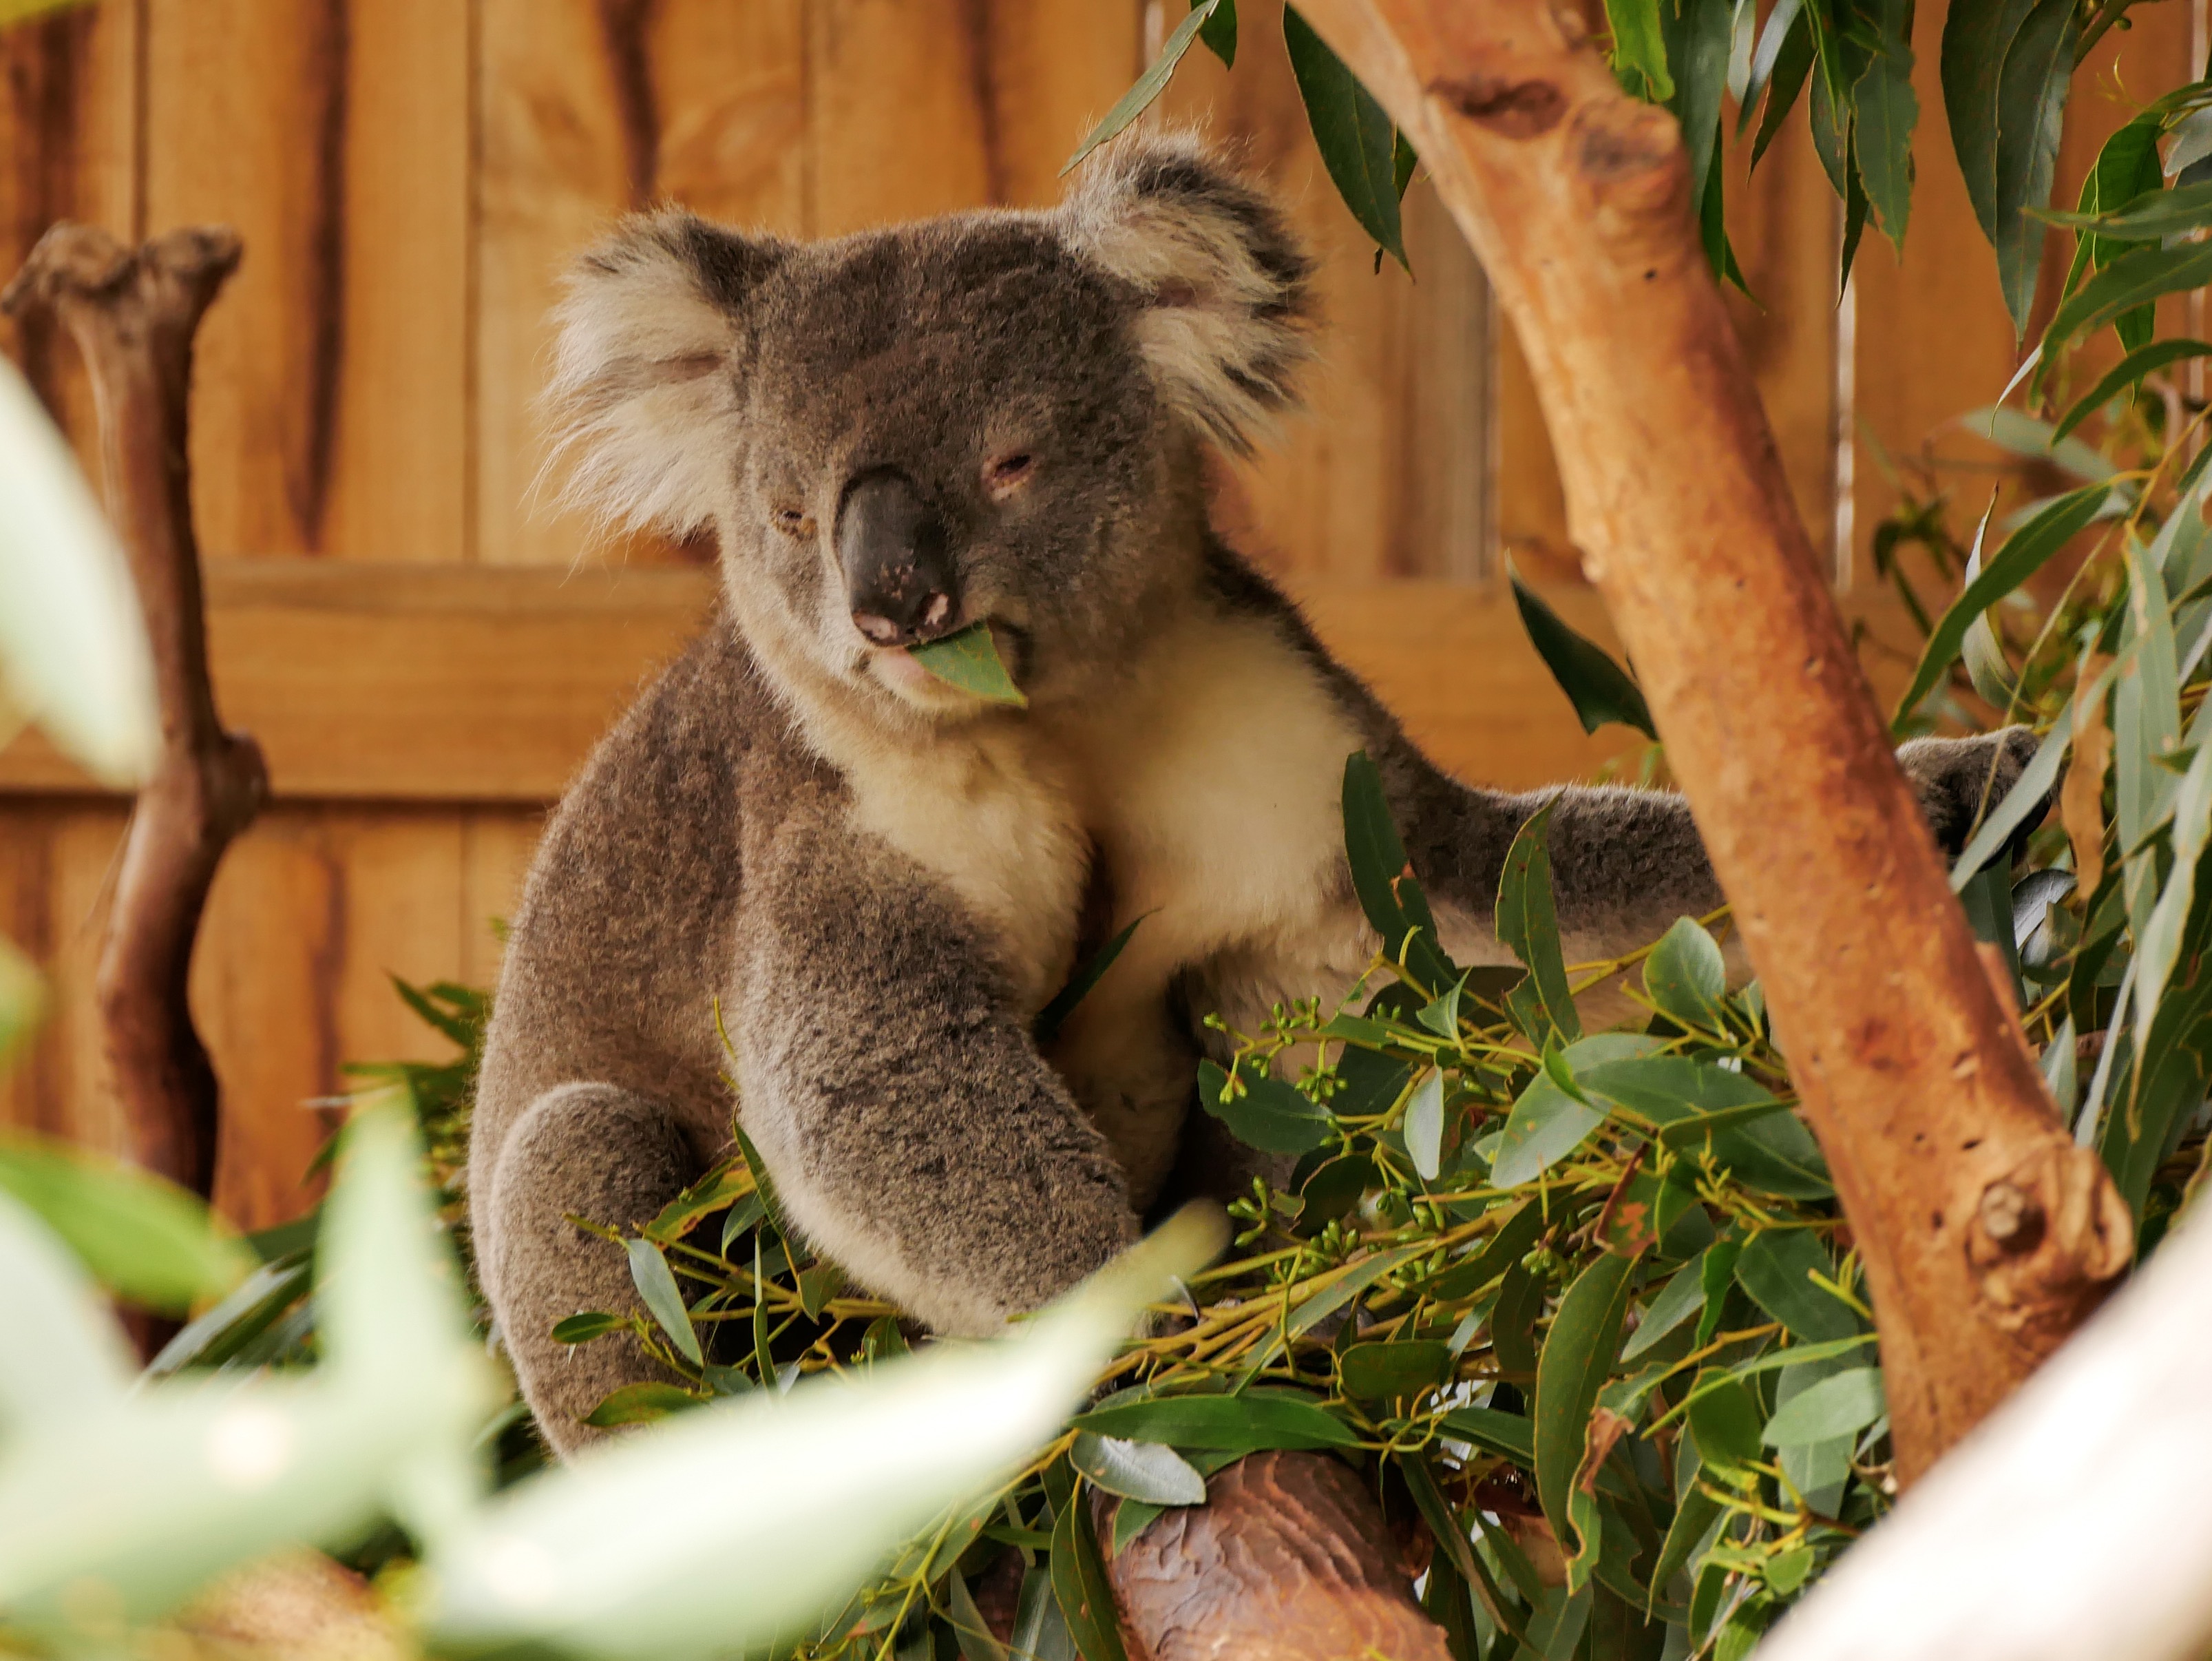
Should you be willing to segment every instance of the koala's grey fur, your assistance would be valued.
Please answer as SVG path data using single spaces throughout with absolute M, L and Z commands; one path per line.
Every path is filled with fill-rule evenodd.
M 614 1386 L 652 1373 L 634 1345 L 556 1346 L 552 1324 L 580 1309 L 635 1310 L 621 1251 L 565 1221 L 641 1222 L 725 1150 L 733 1065 L 742 1116 L 798 1226 L 860 1282 L 944 1331 L 983 1333 L 1060 1293 L 1133 1237 L 1139 1212 L 1171 1182 L 1205 1012 L 1252 1031 L 1273 1001 L 1348 987 L 1375 949 L 1343 864 L 1338 797 L 1346 754 L 1372 755 L 1453 952 L 1466 961 L 1503 959 L 1488 923 L 1514 831 L 1544 798 L 1471 789 L 1437 770 L 1271 586 L 1207 528 L 1200 447 L 1239 448 L 1290 402 L 1310 329 L 1310 264 L 1268 203 L 1188 140 L 1127 144 L 1055 212 L 976 212 L 808 246 L 736 234 L 674 211 L 634 220 L 578 267 L 564 313 L 556 382 L 578 496 L 620 521 L 718 534 L 725 599 L 718 618 L 603 742 L 552 818 L 513 927 L 479 1089 L 468 1182 L 483 1281 L 533 1411 L 563 1451 L 594 1434 L 578 1422 Z M 856 630 L 836 549 L 847 484 L 889 469 L 931 506 L 957 573 L 958 622 L 987 618 L 1030 707 L 990 707 L 935 682 Z M 1580 787 L 1560 791 L 1550 849 L 1569 949 L 1589 958 L 1631 947 L 1720 901 L 1684 803 L 1658 793 Z M 1908 747 L 1902 757 L 1947 840 L 1962 836 L 1995 766 L 2005 789 L 2025 751 L 2000 739 Z M 1147 921 L 1046 1056 L 1030 1040 L 1031 1019 L 1087 948 L 1140 914 Z

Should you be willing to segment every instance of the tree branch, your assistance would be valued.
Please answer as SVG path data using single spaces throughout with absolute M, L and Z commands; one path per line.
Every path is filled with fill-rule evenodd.
M 1303 11 L 1407 132 L 1484 266 L 1523 344 L 1563 471 L 1575 539 L 1626 645 L 1749 952 L 1865 1263 L 1875 1303 L 1900 1475 L 1911 1479 L 2002 1401 L 2094 1306 L 2132 1254 L 2132 1220 L 2093 1152 L 2077 1147 L 2057 1121 L 2015 1020 L 1992 993 L 1793 505 L 1771 433 L 1694 229 L 1684 146 L 1673 118 L 1624 94 L 1565 0 L 1300 0 Z
M 206 1196 L 213 1188 L 218 1116 L 218 1083 L 188 1008 L 187 975 L 198 922 L 221 855 L 261 806 L 268 788 L 262 756 L 251 737 L 225 732 L 217 715 L 208 670 L 199 557 L 190 516 L 186 407 L 197 324 L 240 258 L 239 239 L 226 228 L 181 229 L 130 251 L 98 228 L 62 223 L 46 232 L 0 301 L 9 314 L 45 310 L 60 318 L 84 355 L 95 395 L 106 501 L 130 558 L 152 649 L 163 733 L 160 760 L 136 802 L 96 978 L 106 1050 L 139 1163 Z

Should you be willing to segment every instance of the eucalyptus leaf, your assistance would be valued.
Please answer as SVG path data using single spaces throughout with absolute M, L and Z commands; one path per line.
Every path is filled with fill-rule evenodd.
M 128 1302 L 161 1311 L 181 1311 L 200 1300 L 222 1297 L 256 1267 L 251 1250 L 221 1226 L 205 1205 L 193 1195 L 152 1173 L 70 1145 L 35 1139 L 19 1133 L 0 1133 L 0 1189 L 32 1210 L 66 1242 L 102 1285 Z
M 1565 1090 L 1550 1070 L 1540 1070 L 1516 1099 L 1492 1162 L 1492 1182 L 1498 1187 L 1510 1189 L 1534 1179 L 1572 1153 L 1605 1120 L 1605 1108 Z M 1577 1069 L 1649 1056 L 1660 1046 L 1658 1041 L 1639 1035 L 1605 1033 L 1578 1040 L 1559 1054 L 1571 1077 Z
M 1710 1247 L 1674 1274 L 1643 1311 L 1642 1317 L 1622 1351 L 1621 1360 L 1628 1361 L 1642 1354 L 1705 1308 L 1705 1294 L 1703 1281 L 1704 1266 Z
M 2091 277 L 2058 307 L 2043 339 L 2047 359 L 2081 336 L 2092 333 L 2166 295 L 2189 291 L 2212 282 L 2212 242 L 2186 241 L 2172 246 L 2139 246 L 2118 257 Z
M 1436 1179 L 1441 1169 L 1443 1123 L 1443 1075 L 1440 1070 L 1431 1069 L 1417 1086 L 1407 1105 L 1404 1126 L 1405 1143 L 1416 1171 L 1425 1182 Z
M 1569 1498 L 1576 1474 L 1583 1459 L 1592 1414 L 1620 1345 L 1621 1327 L 1633 1285 L 1635 1259 L 1605 1252 L 1583 1270 L 1564 1293 L 1539 1357 L 1535 1400 L 1534 1452 L 1540 1503 L 1565 1547 L 1569 1542 Z
M 1523 627 L 1553 677 L 1571 700 L 1586 733 L 1608 722 L 1620 722 L 1657 738 L 1646 701 L 1634 681 L 1602 648 L 1570 627 L 1522 578 L 1509 559 L 1507 574 Z
M 684 1301 L 660 1248 L 649 1239 L 634 1238 L 624 1242 L 632 1281 L 647 1310 L 678 1351 L 696 1366 L 702 1362 L 702 1354 Z
M 1406 267 L 1395 155 L 1398 141 L 1389 119 L 1375 99 L 1293 7 L 1285 7 L 1284 33 L 1289 60 L 1322 160 L 1346 205 L 1379 247 Z
M 1049 1567 L 1053 1592 L 1083 1661 L 1127 1661 L 1114 1599 L 1092 1528 L 1089 1506 L 1079 1495 L 1060 1505 L 1054 1523 Z
M 1812 1275 L 1832 1276 L 1834 1270 L 1814 1235 L 1801 1230 L 1765 1230 L 1748 1242 L 1735 1266 L 1735 1281 L 1770 1317 L 1779 1322 L 1796 1337 L 1808 1343 L 1841 1341 L 1856 1336 L 1862 1329 L 1858 1317 L 1847 1305 L 1814 1282 Z
M 82 478 L 74 454 L 13 362 L 0 362 L 0 705 L 13 705 L 38 720 L 55 742 L 107 784 L 134 787 L 150 772 L 160 743 L 152 666 L 141 613 L 120 545 Z
M 1274 1153 L 1303 1154 L 1322 1146 L 1333 1132 L 1333 1122 L 1328 1113 L 1285 1082 L 1265 1075 L 1237 1077 L 1238 1093 L 1230 1094 L 1230 1074 L 1210 1060 L 1200 1062 L 1199 1073 L 1200 1105 L 1247 1146 Z
M 2128 354 L 2068 410 L 2054 430 L 2062 437 L 2073 432 L 2087 417 L 2106 405 L 2124 391 L 2136 389 L 2147 375 L 2179 362 L 2212 355 L 2212 344 L 2191 338 L 2172 338 L 2150 344 Z
M 935 678 L 987 702 L 1025 708 L 1028 701 L 1006 669 L 987 621 L 979 621 L 941 638 L 908 648 L 908 655 Z
M 1359 1439 L 1355 1432 L 1308 1398 L 1247 1392 L 1242 1395 L 1179 1396 L 1114 1402 L 1079 1415 L 1070 1422 L 1079 1431 L 1183 1448 L 1249 1451 L 1267 1448 L 1305 1449 L 1352 1446 Z
M 1726 1031 L 1722 1012 L 1726 995 L 1726 967 L 1720 946 L 1694 918 L 1679 917 L 1647 958 L 1643 976 L 1646 994 L 1659 1009 L 1682 1027 L 1716 1031 Z
M 1163 1506 L 1203 1505 L 1206 1496 L 1206 1481 L 1194 1467 L 1165 1445 L 1104 1437 L 1085 1431 L 1076 1435 L 1068 1453 L 1072 1463 L 1084 1475 L 1105 1491 L 1132 1500 Z
M 1162 94 L 1188 48 L 1211 24 L 1218 8 L 1225 4 L 1233 9 L 1234 0 L 1200 0 L 1165 40 L 1157 58 L 1139 75 L 1131 87 L 1085 138 L 1059 171 L 1063 176 L 1082 162 L 1092 151 L 1125 131 Z M 1234 23 L 1229 30 L 1231 56 L 1234 51 Z
M 2055 499 L 2009 535 L 1986 568 L 1945 611 L 1929 636 L 1911 682 L 1898 705 L 1897 723 L 1901 724 L 1932 691 L 1959 652 L 1967 628 L 1977 617 L 2023 584 L 2075 535 L 2103 515 L 2112 490 L 2102 484 L 2092 484 Z
M 1530 971 L 1528 984 L 1534 989 L 1545 1023 L 1569 1042 L 1581 1037 L 1581 1027 L 1566 977 L 1553 890 L 1547 840 L 1550 824 L 1560 800 L 1554 794 L 1522 825 L 1507 853 L 1494 914 L 1498 937 Z
M 1389 1341 L 1354 1343 L 1338 1358 L 1340 1382 L 1346 1394 L 1359 1401 L 1389 1402 L 1419 1396 L 1442 1385 L 1450 1373 L 1455 1359 L 1446 1344 L 1437 1341 L 1400 1338 Z
M 2042 243 L 2041 227 L 2027 212 L 2046 206 L 2055 167 L 2063 111 L 2081 24 L 2072 0 L 1954 0 L 1946 15 L 1940 58 L 1941 79 L 1953 143 L 1977 218 L 1996 251 L 2002 293 L 2017 330 L 2025 330 Z
M 1850 1436 L 1875 1422 L 1886 1410 L 1880 1368 L 1857 1367 L 1833 1373 L 1783 1402 L 1761 1432 L 1763 1442 L 1769 1446 L 1783 1447 L 1818 1443 Z

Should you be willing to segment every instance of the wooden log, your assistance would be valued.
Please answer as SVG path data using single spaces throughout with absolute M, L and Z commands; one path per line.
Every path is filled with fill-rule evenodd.
M 1334 1658 L 1382 1656 L 1395 1661 L 1449 1661 L 1445 1635 L 1422 1611 L 1412 1594 L 1413 1572 L 1390 1548 L 1385 1520 L 1363 1480 L 1338 1459 L 1325 1454 L 1270 1451 L 1249 1455 L 1212 1477 L 1206 1506 L 1169 1509 L 1139 1531 L 1109 1563 L 1109 1575 L 1133 1661 L 1194 1661 L 1231 1655 L 1240 1661 L 1330 1661 Z
M 2132 1220 L 2092 1151 L 2076 1147 L 2053 1111 L 2015 1020 L 1990 989 L 1790 497 L 1771 435 L 1699 245 L 1687 198 L 1687 155 L 1672 117 L 1622 92 L 1575 10 L 1554 0 L 1312 0 L 1305 13 L 1407 133 L 1483 263 L 1521 340 L 1564 471 L 1572 536 L 1632 656 L 1750 954 L 1859 1247 L 1876 1309 L 1900 1476 L 1909 1482 L 2007 1396 L 2095 1305 L 2132 1255 Z

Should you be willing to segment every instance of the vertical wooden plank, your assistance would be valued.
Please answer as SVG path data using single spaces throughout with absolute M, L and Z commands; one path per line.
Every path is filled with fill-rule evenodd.
M 711 215 L 792 233 L 804 229 L 805 42 L 799 0 L 730 5 L 724 0 L 482 0 L 477 97 L 480 126 L 475 343 L 476 557 L 488 563 L 565 564 L 587 554 L 650 560 L 690 557 L 647 538 L 601 545 L 588 524 L 555 513 L 533 488 L 546 453 L 538 409 L 550 339 L 546 322 L 562 269 L 620 213 L 670 196 Z
M 652 117 L 653 162 L 647 198 L 673 200 L 712 217 L 779 234 L 805 234 L 805 184 L 807 164 L 805 23 L 801 0 L 665 0 L 651 9 L 637 58 L 649 78 L 646 89 Z
M 443 1057 L 450 1048 L 406 1009 L 390 984 L 392 973 L 418 982 L 456 976 L 460 967 L 461 829 L 455 812 L 282 806 L 269 814 L 231 851 L 212 894 L 191 975 L 195 1009 L 223 1085 L 225 1116 L 216 1193 L 219 1206 L 244 1227 L 264 1226 L 297 1214 L 313 1197 L 303 1175 L 332 1123 L 315 1104 L 350 1086 L 342 1069 L 347 1061 Z
M 986 32 L 988 13 L 981 0 L 813 0 L 808 8 L 808 147 L 813 173 L 809 230 L 825 237 L 1004 200 L 1008 181 L 998 174 Z
M 199 334 L 193 439 L 197 508 L 203 541 L 216 554 L 328 553 L 374 557 L 459 558 L 464 526 L 467 178 L 466 10 L 445 0 L 148 0 L 147 213 L 153 226 L 228 222 L 244 236 L 246 259 Z
M 1465 417 L 1487 405 L 1487 356 L 1445 356 L 1437 345 L 1440 328 L 1468 344 L 1488 343 L 1487 302 L 1477 269 L 1419 196 L 1409 197 L 1411 278 L 1389 259 L 1376 271 L 1374 246 L 1342 204 L 1314 148 L 1282 38 L 1281 4 L 1249 0 L 1240 8 L 1240 45 L 1233 73 L 1200 50 L 1190 53 L 1163 101 L 1162 120 L 1204 125 L 1273 186 L 1319 260 L 1320 358 L 1305 376 L 1311 413 L 1293 419 L 1259 456 L 1231 469 L 1218 508 L 1224 527 L 1250 555 L 1283 571 L 1343 579 L 1462 574 L 1486 563 L 1481 549 L 1439 540 L 1470 519 L 1486 540 L 1489 505 L 1471 498 L 1468 476 L 1444 461 L 1486 451 L 1488 432 L 1423 429 L 1421 423 L 1449 411 Z
M 1777 137 L 1755 172 L 1750 168 L 1750 140 L 1729 145 L 1725 165 L 1729 235 L 1752 296 L 1728 287 L 1730 315 L 1763 401 L 1798 510 L 1816 550 L 1832 554 L 1838 413 L 1837 398 L 1838 206 L 1802 119 L 1794 119 Z
M 98 224 L 125 239 L 136 234 L 137 8 L 120 3 L 70 9 L 0 31 L 0 272 L 11 277 L 46 228 L 63 218 Z M 90 474 L 98 477 L 90 396 L 77 354 L 50 313 L 0 320 L 0 350 L 14 359 L 76 442 Z
M 1417 276 L 1406 312 L 1409 340 L 1406 448 L 1410 545 L 1403 563 L 1410 574 L 1476 582 L 1497 575 L 1498 447 L 1497 420 L 1497 319 L 1487 283 L 1478 260 L 1425 176 L 1410 186 L 1403 210 L 1407 245 Z
M 341 220 L 343 232 L 332 462 L 320 551 L 334 555 L 382 560 L 455 561 L 464 557 L 466 532 L 471 48 L 471 8 L 459 0 L 349 0 Z
M 976 0 L 983 21 L 988 131 L 995 200 L 1012 206 L 1049 206 L 1060 199 L 1065 184 L 1059 169 L 1082 138 L 1119 98 L 1144 67 L 1145 6 L 1142 0 Z
M 53 849 L 56 811 L 46 803 L 12 803 L 0 824 L 0 936 L 42 969 L 52 963 L 55 939 Z M 61 1098 L 62 1082 L 56 1048 L 37 1032 L 24 1039 L 9 1061 L 0 1062 L 0 1125 L 40 1129 Z
M 1869 439 L 1893 458 L 1927 469 L 1947 457 L 1983 462 L 2002 458 L 1951 425 L 1958 416 L 1996 399 L 2022 355 L 1997 287 L 1994 254 L 1973 216 L 1950 142 L 1936 70 L 1945 6 L 1937 3 L 1921 9 L 1915 25 L 1915 83 L 1923 114 L 1915 138 L 1916 186 L 1911 220 L 1901 261 L 1869 230 L 1856 272 L 1856 429 L 1861 436 L 1855 517 L 1861 549 L 1899 496 Z M 2069 206 L 2105 138 L 2147 100 L 2190 78 L 2190 9 L 2175 5 L 2141 7 L 2131 17 L 2131 29 L 2109 33 L 2073 82 L 2054 197 Z M 2071 240 L 2054 234 L 2046 240 L 2036 328 L 2053 304 Z M 1976 481 L 1961 517 L 1978 513 L 1987 484 Z

